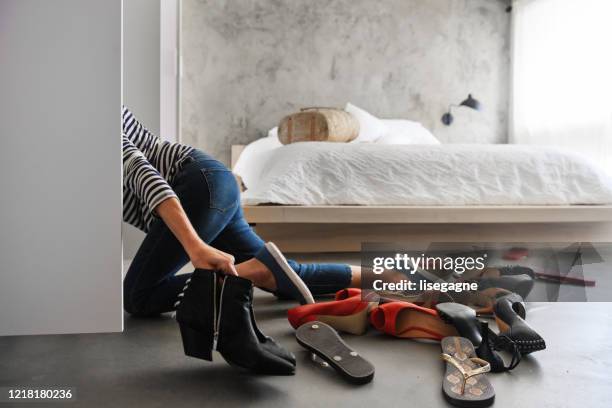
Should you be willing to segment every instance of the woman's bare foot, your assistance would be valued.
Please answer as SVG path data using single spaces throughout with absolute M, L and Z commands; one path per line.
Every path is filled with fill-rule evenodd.
M 255 286 L 272 291 L 277 290 L 276 281 L 272 273 L 265 265 L 255 258 L 252 258 L 235 266 L 239 276 L 252 281 Z
M 356 266 L 350 265 L 351 273 L 351 280 L 350 287 L 353 288 L 360 288 L 361 286 L 361 268 L 360 266 Z

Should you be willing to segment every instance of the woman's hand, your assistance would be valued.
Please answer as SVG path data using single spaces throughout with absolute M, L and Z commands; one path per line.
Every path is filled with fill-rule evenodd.
M 188 252 L 191 262 L 195 268 L 206 269 L 219 270 L 228 275 L 238 275 L 234 265 L 235 260 L 233 256 L 222 251 L 216 249 L 202 242 L 194 248 L 189 250 Z
M 181 244 L 187 253 L 193 265 L 197 268 L 219 270 L 228 275 L 238 275 L 234 265 L 234 257 L 231 255 L 216 249 L 208 245 L 200 238 L 190 222 L 178 199 L 172 197 L 163 201 L 156 207 L 156 211 Z

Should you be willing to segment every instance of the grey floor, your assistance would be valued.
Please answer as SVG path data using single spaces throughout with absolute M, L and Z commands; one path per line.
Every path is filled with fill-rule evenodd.
M 374 364 L 377 371 L 373 382 L 363 386 L 353 386 L 344 382 L 331 370 L 314 365 L 293 338 L 293 331 L 284 317 L 292 302 L 280 302 L 270 295 L 256 291 L 256 315 L 263 331 L 274 337 L 298 356 L 297 375 L 289 377 L 253 376 L 230 367 L 217 354 L 213 363 L 190 359 L 183 355 L 176 323 L 169 316 L 145 320 L 126 317 L 124 333 L 17 337 L 0 337 L 0 386 L 59 386 L 76 387 L 77 401 L 64 405 L 83 407 L 119 407 L 136 406 L 159 407 L 245 406 L 280 407 L 350 407 L 380 406 L 425 407 L 447 406 L 440 392 L 443 365 L 439 358 L 439 345 L 391 338 L 371 330 L 364 336 L 344 336 L 346 341 Z M 548 349 L 527 357 L 513 373 L 489 374 L 497 395 L 495 407 L 608 407 L 612 398 L 612 303 L 531 303 L 528 308 L 528 320 L 547 341 Z M 38 406 L 30 403 L 18 406 Z

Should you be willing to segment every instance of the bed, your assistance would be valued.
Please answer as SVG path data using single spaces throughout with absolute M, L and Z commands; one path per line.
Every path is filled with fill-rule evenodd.
M 245 146 L 232 147 L 232 161 L 235 170 L 248 187 L 243 193 L 243 208 L 247 219 L 264 239 L 276 242 L 283 250 L 291 252 L 351 252 L 360 250 L 362 242 L 579 242 L 583 241 L 612 242 L 612 179 L 580 156 L 554 148 L 514 145 L 412 145 L 342 144 L 309 142 L 264 149 L 253 154 L 246 149 L 249 159 L 238 161 Z

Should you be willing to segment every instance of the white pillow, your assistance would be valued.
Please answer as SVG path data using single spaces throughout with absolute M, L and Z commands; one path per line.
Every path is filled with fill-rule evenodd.
M 254 188 L 261 179 L 261 174 L 271 155 L 276 149 L 282 146 L 275 133 L 272 132 L 277 128 L 273 128 L 270 132 L 268 137 L 261 138 L 249 144 L 245 147 L 232 170 L 236 174 L 241 177 L 244 186 L 248 189 Z
M 387 130 L 385 124 L 379 119 L 362 109 L 348 102 L 344 110 L 353 115 L 357 120 L 359 122 L 360 128 L 358 137 L 351 142 L 375 142 L 377 139 L 385 134 Z
M 431 145 L 437 145 L 442 143 L 426 128 L 421 123 L 402 119 L 393 119 L 391 120 L 382 120 L 387 129 L 386 133 L 377 139 L 376 143 L 385 144 L 408 144 Z
M 278 138 L 278 127 L 273 127 L 275 128 L 270 129 L 267 135 L 268 137 L 277 138 Z

